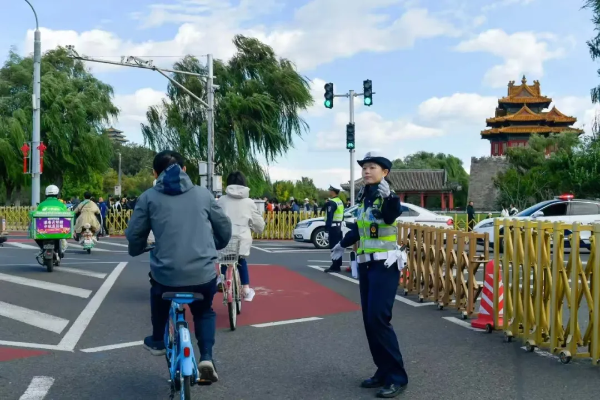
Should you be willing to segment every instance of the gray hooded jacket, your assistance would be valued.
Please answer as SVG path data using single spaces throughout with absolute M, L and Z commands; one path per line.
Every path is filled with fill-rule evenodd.
M 150 252 L 150 265 L 152 278 L 164 286 L 178 287 L 200 285 L 208 282 L 216 277 L 217 250 L 225 248 L 232 236 L 232 227 L 229 219 L 207 189 L 193 184 L 188 175 L 175 163 L 168 167 L 158 178 L 154 187 L 144 192 L 139 198 L 125 234 L 129 242 L 128 250 L 131 256 L 141 255 L 147 245 L 148 236 L 151 230 L 155 237 L 155 249 Z

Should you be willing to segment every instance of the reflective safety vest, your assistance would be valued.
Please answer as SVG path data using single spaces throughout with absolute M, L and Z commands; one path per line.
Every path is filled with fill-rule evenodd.
M 382 199 L 378 197 L 370 208 L 364 209 L 364 200 L 359 204 L 357 219 L 357 223 L 360 239 L 357 254 L 368 254 L 382 252 L 392 251 L 397 249 L 397 239 L 398 235 L 396 226 L 385 224 L 384 219 L 377 219 L 373 214 L 373 210 L 381 210 Z M 374 222 L 378 225 L 378 238 L 371 238 L 371 226 Z
M 339 222 L 343 221 L 344 213 L 344 206 L 342 201 L 337 197 L 330 200 L 335 203 L 337 207 L 334 213 L 332 222 Z

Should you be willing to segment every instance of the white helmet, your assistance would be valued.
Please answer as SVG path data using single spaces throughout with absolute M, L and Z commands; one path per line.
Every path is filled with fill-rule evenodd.
M 45 195 L 48 196 L 58 196 L 59 192 L 59 188 L 55 185 L 50 185 L 46 188 L 45 193 Z

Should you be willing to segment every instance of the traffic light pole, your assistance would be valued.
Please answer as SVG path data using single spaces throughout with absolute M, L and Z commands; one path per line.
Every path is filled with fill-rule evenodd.
M 354 176 L 355 160 L 354 162 L 355 154 L 355 149 L 350 149 L 350 198 L 351 206 L 354 206 L 355 202 L 355 189 Z M 355 94 L 353 90 L 349 90 L 349 123 L 352 124 L 354 123 L 354 100 Z

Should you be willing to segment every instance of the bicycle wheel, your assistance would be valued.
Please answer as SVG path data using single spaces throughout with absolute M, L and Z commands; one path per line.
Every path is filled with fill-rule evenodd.
M 234 297 L 236 305 L 236 311 L 238 315 L 241 314 L 242 306 L 242 289 L 241 282 L 238 269 L 236 267 L 234 276 L 236 292 Z
M 192 399 L 191 394 L 191 378 L 190 376 L 186 376 L 181 379 L 181 384 L 180 399 L 183 400 L 190 400 Z
M 232 297 L 232 301 L 227 303 L 228 305 L 228 312 L 229 316 L 230 328 L 233 332 L 236 328 L 237 320 L 237 310 L 236 299 L 238 295 L 237 280 L 235 270 L 232 274 L 232 281 L 231 285 Z

